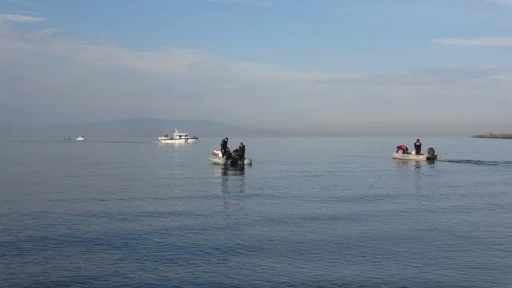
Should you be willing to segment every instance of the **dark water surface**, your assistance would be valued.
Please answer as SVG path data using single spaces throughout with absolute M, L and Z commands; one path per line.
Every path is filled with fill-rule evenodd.
M 29 140 L 0 142 L 0 287 L 512 287 L 512 140 L 456 138 L 422 138 L 424 152 L 431 145 L 446 161 L 431 164 L 391 160 L 393 149 L 400 143 L 412 145 L 415 138 L 231 138 L 230 148 L 244 140 L 253 165 L 244 169 L 224 168 L 209 163 L 208 155 L 221 141 L 216 138 L 200 138 L 198 143 L 183 145 L 159 145 L 152 139 L 89 139 L 83 143 Z

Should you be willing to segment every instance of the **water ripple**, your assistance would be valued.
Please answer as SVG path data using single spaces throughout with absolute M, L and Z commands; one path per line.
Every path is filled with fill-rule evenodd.
M 160 146 L 155 143 L 120 145 L 113 143 L 81 143 L 77 145 L 62 145 L 42 141 L 38 143 L 8 143 L 0 154 L 0 286 L 12 287 L 380 287 L 507 287 L 512 281 L 509 271 L 512 264 L 512 225 L 511 162 L 507 159 L 451 160 L 432 163 L 415 163 L 392 160 L 382 146 L 396 147 L 395 140 L 338 138 L 320 140 L 272 138 L 272 149 L 268 149 L 269 139 L 252 138 L 244 141 L 255 164 L 241 169 L 212 165 L 207 158 L 212 147 L 219 144 L 216 139 L 187 146 Z M 441 140 L 437 147 L 448 155 L 469 157 L 481 148 L 458 140 Z

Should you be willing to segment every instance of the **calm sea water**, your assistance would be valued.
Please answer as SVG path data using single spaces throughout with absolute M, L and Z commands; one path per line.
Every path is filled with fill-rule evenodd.
M 91 138 L 84 142 L 37 141 L 33 140 L 0 141 L 0 286 L 9 287 L 512 287 L 512 140 L 456 138 L 422 138 L 424 152 L 431 145 L 446 161 L 432 164 L 392 160 L 392 152 L 398 144 L 405 143 L 411 147 L 416 137 L 388 138 L 230 138 L 230 148 L 243 141 L 254 164 L 243 169 L 225 168 L 209 163 L 208 154 L 219 145 L 221 138 L 200 138 L 198 143 L 183 145 L 158 145 L 153 139 Z

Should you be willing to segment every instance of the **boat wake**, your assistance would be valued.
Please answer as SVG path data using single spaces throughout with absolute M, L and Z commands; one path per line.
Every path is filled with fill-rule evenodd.
M 512 166 L 512 161 L 493 161 L 473 160 L 461 160 L 455 159 L 451 160 L 447 159 L 440 160 L 440 161 L 449 163 L 462 164 L 478 165 L 483 166 Z

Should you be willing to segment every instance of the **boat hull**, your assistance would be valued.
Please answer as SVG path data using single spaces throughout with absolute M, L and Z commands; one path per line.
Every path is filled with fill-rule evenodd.
M 169 144 L 186 143 L 193 143 L 198 141 L 198 138 L 190 138 L 172 139 L 161 139 L 160 136 L 158 142 L 164 144 Z
M 430 155 L 422 154 L 418 155 L 412 154 L 404 154 L 395 152 L 393 153 L 393 157 L 394 159 L 405 160 L 421 161 L 434 160 L 438 160 L 440 159 L 439 155 L 436 155 L 432 158 L 428 156 Z

